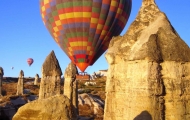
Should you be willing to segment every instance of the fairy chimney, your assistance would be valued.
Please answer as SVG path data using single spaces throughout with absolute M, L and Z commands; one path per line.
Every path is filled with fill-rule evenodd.
M 34 82 L 34 85 L 39 85 L 40 83 L 40 79 L 38 74 L 36 74 Z
M 4 68 L 0 67 L 0 96 L 2 96 L 2 84 L 4 72 L 3 73 L 3 69 Z
M 49 54 L 45 60 L 45 61 L 42 66 L 42 75 L 40 85 L 39 95 L 39 99 L 42 99 L 50 97 L 55 95 L 59 95 L 61 91 L 61 84 L 60 86 L 62 72 L 58 61 L 55 55 L 54 51 L 50 51 L 52 52 Z
M 19 76 L 17 86 L 17 93 L 15 94 L 19 95 L 23 95 L 24 81 L 24 74 L 23 70 L 21 70 Z
M 64 83 L 64 95 L 66 95 L 72 102 L 75 108 L 77 113 L 78 113 L 78 90 L 77 85 L 78 87 L 77 83 L 78 85 L 76 78 L 76 74 L 78 74 L 77 68 L 76 67 L 74 63 L 73 65 L 72 61 L 68 66 L 65 71 L 64 78 L 65 78 Z
M 142 6 L 136 18 L 129 28 L 124 36 L 114 37 L 110 42 L 108 50 L 106 54 L 106 58 L 109 64 L 108 74 L 106 84 L 106 95 L 104 115 L 104 120 L 188 120 L 190 113 L 190 76 L 190 50 L 186 43 L 182 40 L 164 13 L 159 10 L 154 0 L 143 0 Z

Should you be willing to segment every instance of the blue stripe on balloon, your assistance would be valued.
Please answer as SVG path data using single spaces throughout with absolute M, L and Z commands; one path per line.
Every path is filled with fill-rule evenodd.
M 86 54 L 86 50 L 76 50 L 75 52 L 74 50 L 74 55 L 82 54 Z
M 102 9 L 108 10 L 110 6 L 109 4 L 102 4 Z
M 102 0 L 93 0 L 93 2 L 102 2 Z
M 81 28 L 82 27 L 89 28 L 90 24 L 91 23 L 71 23 L 69 24 L 65 24 L 64 23 L 63 28 L 67 29 L 70 28 Z
M 96 31 L 96 29 L 95 28 L 91 28 L 90 31 L 90 33 L 95 33 Z
M 56 1 L 51 1 L 50 4 L 51 7 L 56 5 Z
M 51 12 L 52 12 L 50 8 L 49 7 L 46 11 L 47 15 L 48 14 Z

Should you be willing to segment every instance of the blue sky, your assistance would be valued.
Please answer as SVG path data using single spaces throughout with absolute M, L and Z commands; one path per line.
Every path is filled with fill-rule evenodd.
M 63 74 L 67 66 L 70 62 L 70 60 L 62 50 L 58 46 L 54 41 L 45 27 L 43 23 L 40 15 L 39 6 L 39 0 L 2 0 L 0 4 L 1 11 L 0 12 L 0 24 L 1 22 L 0 31 L 0 65 L 4 70 L 4 77 L 18 77 L 20 70 L 24 70 L 25 77 L 34 77 L 38 73 L 41 77 L 41 68 L 44 61 L 48 54 L 49 54 L 53 49 L 55 53 L 60 65 L 63 72 Z M 190 46 L 190 23 L 189 25 L 190 19 L 190 0 L 156 0 L 156 2 L 161 11 L 165 12 L 171 23 L 176 30 L 179 34 L 182 39 Z M 88 67 L 86 70 L 89 74 L 99 70 L 106 69 L 109 67 L 106 61 L 104 53 L 96 62 L 93 66 Z M 121 34 L 122 35 L 125 33 L 129 26 L 134 20 L 141 6 L 142 0 L 133 0 L 132 10 L 131 15 L 125 28 Z M 26 61 L 30 57 L 34 59 L 33 66 L 29 67 Z M 14 66 L 13 71 L 10 67 Z

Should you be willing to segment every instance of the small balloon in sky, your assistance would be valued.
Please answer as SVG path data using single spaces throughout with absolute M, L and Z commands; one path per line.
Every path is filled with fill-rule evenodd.
M 56 42 L 76 66 L 83 72 L 89 65 L 93 65 L 96 61 L 108 48 L 109 43 L 112 37 L 120 35 L 127 22 L 131 12 L 132 0 L 40 0 L 40 10 L 43 22 L 53 38 Z
M 31 66 L 33 64 L 34 60 L 32 58 L 28 58 L 27 61 L 28 65 Z

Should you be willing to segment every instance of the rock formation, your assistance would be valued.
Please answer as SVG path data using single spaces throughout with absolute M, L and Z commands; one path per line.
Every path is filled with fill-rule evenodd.
M 24 73 L 21 69 L 19 76 L 17 86 L 17 91 L 16 95 L 23 95 L 24 83 Z
M 62 72 L 57 59 L 55 55 L 54 51 L 51 51 L 51 52 L 47 57 L 45 61 L 42 66 L 42 76 L 40 84 L 39 97 L 39 99 L 42 99 L 47 98 L 54 95 L 58 94 L 59 95 L 61 91 L 61 84 L 60 86 Z
M 94 95 L 94 96 L 90 94 L 84 93 L 83 94 L 79 94 L 78 98 L 79 110 L 79 114 L 85 116 L 83 115 L 87 115 L 92 114 L 97 116 L 95 117 L 103 117 L 104 109 L 104 101 L 100 99 L 100 97 Z
M 52 96 L 46 99 L 39 99 L 26 104 L 24 106 L 20 107 L 16 114 L 13 116 L 13 120 L 49 120 L 77 120 L 77 116 L 71 103 L 71 102 L 66 96 L 62 95 L 54 95 L 56 96 Z
M 119 36 L 112 39 L 109 46 L 106 56 L 109 66 L 108 74 L 106 84 L 106 98 L 104 119 L 115 120 L 186 120 L 190 120 L 190 49 L 180 37 L 172 26 L 167 17 L 163 12 L 161 12 L 153 0 L 143 0 L 142 6 L 136 18 L 129 28 L 127 32 L 123 37 Z
M 68 66 L 65 71 L 64 78 L 65 78 L 64 83 L 64 95 L 65 95 L 71 100 L 73 105 L 74 105 L 76 112 L 77 114 L 78 112 L 78 87 L 77 89 L 78 84 L 77 86 L 76 74 L 78 74 L 78 72 L 76 66 L 71 62 Z
M 34 82 L 34 85 L 39 85 L 40 83 L 40 79 L 38 74 L 36 74 Z
M 2 84 L 4 72 L 3 73 L 3 69 L 4 68 L 0 67 L 0 96 L 2 96 Z

